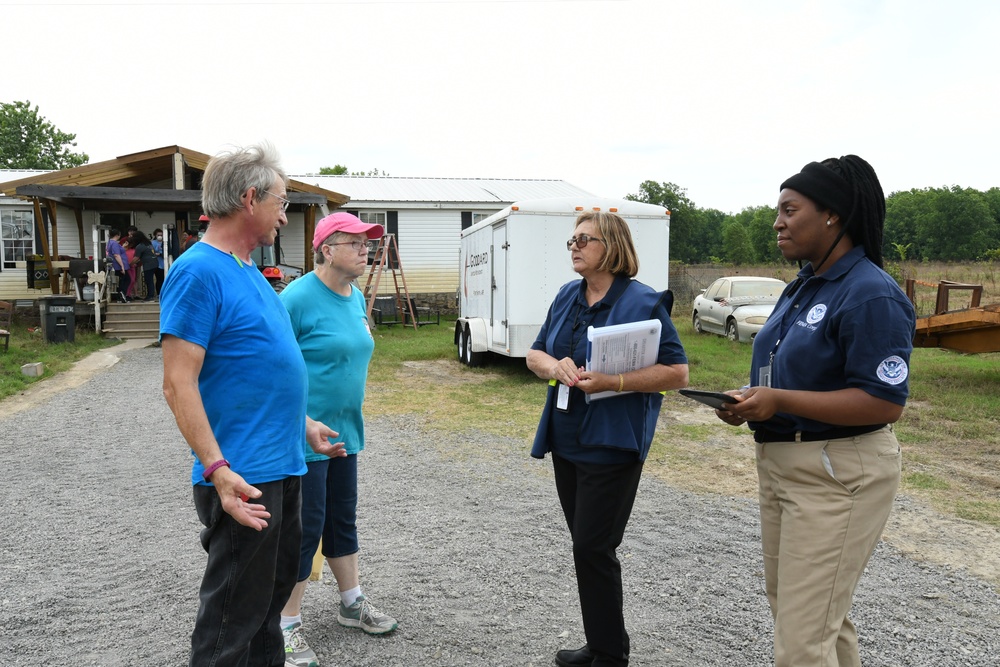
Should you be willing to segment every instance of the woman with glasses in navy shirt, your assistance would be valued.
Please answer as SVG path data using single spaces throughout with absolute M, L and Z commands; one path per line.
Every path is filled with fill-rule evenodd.
M 575 272 L 582 278 L 562 286 L 526 359 L 529 370 L 551 383 L 531 453 L 537 459 L 551 452 L 557 492 L 571 534 L 580 601 L 587 644 L 579 649 L 558 651 L 554 662 L 561 667 L 628 665 L 630 645 L 624 622 L 621 568 L 615 552 L 622 540 L 656 424 L 664 391 L 688 385 L 687 359 L 669 315 L 673 299 L 669 292 L 660 293 L 632 278 L 639 272 L 637 255 L 627 223 L 616 213 L 588 212 L 577 217 L 574 235 L 567 244 Z M 599 327 L 658 318 L 662 327 L 657 361 L 654 365 L 614 376 L 585 370 L 588 326 Z M 587 395 L 605 391 L 628 393 L 588 403 Z

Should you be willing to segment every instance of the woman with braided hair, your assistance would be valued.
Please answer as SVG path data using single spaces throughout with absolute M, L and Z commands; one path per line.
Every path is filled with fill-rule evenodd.
M 901 453 L 891 425 L 900 418 L 908 393 L 908 366 L 915 324 L 914 308 L 894 280 L 882 270 L 881 250 L 886 201 L 872 166 L 855 155 L 811 163 L 781 184 L 775 228 L 779 250 L 786 259 L 806 262 L 795 281 L 787 287 L 754 342 L 750 383 L 741 390 L 728 392 L 735 400 L 716 416 L 731 425 L 749 424 L 755 439 L 766 593 L 774 619 L 774 666 L 857 667 L 860 663 L 856 630 L 848 615 L 854 591 L 889 516 L 900 478 Z

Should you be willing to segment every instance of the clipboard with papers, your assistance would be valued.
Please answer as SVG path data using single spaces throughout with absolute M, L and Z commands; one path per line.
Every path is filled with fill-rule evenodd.
M 611 375 L 615 375 L 650 366 L 657 362 L 662 325 L 661 321 L 656 319 L 602 327 L 588 327 L 587 336 L 587 354 L 586 369 Z M 610 391 L 591 394 L 586 397 L 587 402 L 633 393 L 627 390 L 622 392 Z

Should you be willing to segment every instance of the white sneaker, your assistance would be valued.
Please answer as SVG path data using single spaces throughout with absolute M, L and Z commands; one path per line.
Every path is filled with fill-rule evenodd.
M 305 640 L 301 623 L 295 623 L 290 626 L 282 629 L 284 637 L 285 651 L 285 667 L 319 667 L 318 659 Z
M 399 625 L 395 619 L 383 613 L 371 604 L 365 596 L 361 594 L 352 605 L 347 606 L 340 602 L 337 622 L 344 626 L 358 628 L 369 634 L 383 634 L 393 631 Z

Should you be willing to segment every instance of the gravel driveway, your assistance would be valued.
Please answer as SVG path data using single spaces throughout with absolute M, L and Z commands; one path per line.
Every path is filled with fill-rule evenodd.
M 0 665 L 185 665 L 204 561 L 189 483 L 190 455 L 161 396 L 161 353 L 159 348 L 115 349 L 121 361 L 77 384 L 56 378 L 45 383 L 78 385 L 47 394 L 22 409 L 12 401 L 0 403 L 0 468 L 6 477 L 0 544 Z M 368 448 L 362 456 L 360 509 L 362 581 L 374 602 L 401 621 L 398 631 L 377 639 L 336 625 L 335 589 L 328 575 L 308 587 L 303 614 L 309 638 L 324 666 L 550 666 L 555 650 L 583 644 L 567 531 L 553 490 L 551 464 L 528 458 L 529 444 L 475 432 L 445 433 L 430 431 L 414 418 L 370 418 Z M 633 640 L 632 665 L 740 666 L 770 665 L 770 619 L 763 593 L 756 506 L 747 500 L 688 494 L 647 477 L 643 482 L 621 552 L 625 577 L 626 619 Z M 1000 597 L 988 583 L 962 572 L 913 561 L 884 544 L 877 549 L 856 599 L 854 618 L 860 628 L 862 660 L 867 667 L 1000 665 Z

